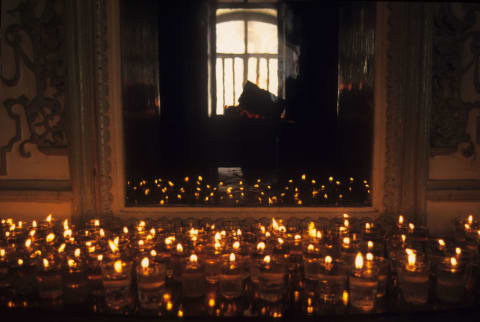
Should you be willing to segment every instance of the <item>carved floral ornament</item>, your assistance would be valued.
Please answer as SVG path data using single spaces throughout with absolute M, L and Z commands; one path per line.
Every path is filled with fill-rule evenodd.
M 34 75 L 35 95 L 31 98 L 25 94 L 15 97 L 9 97 L 4 101 L 0 103 L 2 108 L 6 109 L 10 118 L 15 121 L 15 135 L 11 138 L 6 146 L 0 147 L 0 175 L 7 175 L 6 154 L 12 151 L 14 144 L 20 141 L 19 152 L 21 156 L 27 158 L 32 155 L 25 148 L 27 143 L 36 144 L 41 152 L 48 154 L 66 154 L 67 142 L 65 131 L 65 114 L 63 102 L 64 96 L 65 71 L 64 60 L 64 24 L 62 16 L 64 1 L 60 0 L 52 0 L 44 2 L 32 1 L 21 1 L 16 8 L 5 13 L 15 17 L 15 23 L 6 26 L 3 35 L 5 45 L 3 50 L 11 50 L 14 58 L 14 74 L 10 77 L 0 72 L 0 82 L 7 87 L 18 87 L 22 76 L 22 66 Z M 21 116 L 13 110 L 15 106 L 21 106 L 24 110 L 30 136 L 22 141 Z M 25 48 L 29 41 L 32 47 L 32 53 L 27 53 Z
M 475 108 L 480 108 L 480 100 L 467 102 L 462 99 L 462 90 L 468 82 L 472 82 L 476 94 L 480 94 L 480 30 L 476 30 L 477 20 L 476 16 L 480 9 L 480 4 L 453 4 L 443 3 L 439 7 L 434 17 L 433 57 L 432 80 L 431 144 L 432 152 L 439 152 L 444 154 L 454 153 L 460 145 L 463 156 L 470 157 L 475 153 L 472 139 L 466 130 L 470 111 Z M 473 78 L 468 77 L 473 68 Z

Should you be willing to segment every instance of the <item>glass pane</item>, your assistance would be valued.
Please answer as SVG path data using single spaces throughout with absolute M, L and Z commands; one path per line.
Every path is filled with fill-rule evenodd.
M 235 91 L 234 100 L 234 104 L 238 104 L 238 99 L 241 94 L 243 90 L 243 86 L 244 68 L 243 59 L 239 58 L 235 58 L 235 82 L 234 87 Z
M 254 57 L 250 57 L 248 60 L 248 73 L 247 77 L 248 81 L 253 82 L 251 83 L 257 84 L 257 67 L 258 59 Z
M 273 58 L 269 60 L 269 89 L 268 87 L 269 92 L 277 96 L 278 96 L 278 60 L 279 59 Z
M 217 57 L 216 62 L 216 94 L 217 92 L 216 99 L 217 97 L 216 106 L 216 114 L 219 115 L 223 115 L 224 108 L 223 91 L 224 90 L 222 72 L 222 59 Z
M 216 23 L 216 53 L 245 53 L 244 27 L 244 21 L 229 21 L 231 22 Z
M 225 105 L 231 106 L 233 103 L 233 63 L 231 58 L 225 58 L 225 67 L 224 71 L 225 75 L 225 80 L 224 84 L 225 90 Z
M 267 74 L 268 76 L 267 69 L 267 59 L 263 58 L 260 59 L 259 74 L 259 81 L 258 85 L 261 89 L 265 89 L 266 90 L 268 88 L 267 83 Z
M 248 53 L 267 53 L 278 54 L 278 45 L 277 26 L 273 24 L 255 21 L 248 21 Z

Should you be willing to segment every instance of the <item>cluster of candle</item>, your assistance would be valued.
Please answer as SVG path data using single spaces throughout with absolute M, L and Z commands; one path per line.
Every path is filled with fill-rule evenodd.
M 82 305 L 94 298 L 93 309 L 98 311 L 102 302 L 107 312 L 147 312 L 181 317 L 187 313 L 191 315 L 232 316 L 249 315 L 281 317 L 288 312 L 315 315 L 333 308 L 337 312 L 372 312 L 386 302 L 398 304 L 398 299 L 410 305 L 426 305 L 432 301 L 451 305 L 468 302 L 478 290 L 480 226 L 472 215 L 457 219 L 455 225 L 455 237 L 451 239 L 429 237 L 426 229 L 407 222 L 401 214 L 395 223 L 385 224 L 366 218 L 356 219 L 344 214 L 338 217 L 300 220 L 296 219 L 194 220 L 135 221 L 129 224 L 119 221 L 104 222 L 96 219 L 75 226 L 67 220 L 59 223 L 50 214 L 45 220 L 29 222 L 1 219 L 0 234 L 0 305 L 7 307 L 45 306 L 56 307 Z M 183 306 L 194 301 L 196 310 L 187 312 Z
M 127 203 L 134 204 L 146 204 L 173 205 L 179 204 L 202 205 L 255 206 L 308 206 L 344 204 L 355 204 L 360 205 L 368 202 L 371 191 L 371 187 L 367 180 L 356 180 L 352 177 L 340 181 L 331 176 L 323 183 L 302 173 L 298 178 L 290 179 L 282 183 L 272 184 L 259 178 L 250 183 L 241 178 L 234 184 L 226 184 L 222 181 L 208 180 L 202 176 L 186 177 L 178 179 L 166 179 L 162 178 L 131 180 L 127 181 Z

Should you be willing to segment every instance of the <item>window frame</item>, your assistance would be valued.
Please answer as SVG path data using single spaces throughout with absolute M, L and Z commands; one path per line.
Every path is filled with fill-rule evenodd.
M 278 83 L 277 96 L 281 98 L 285 98 L 285 81 L 286 79 L 284 71 L 285 43 L 285 32 L 283 15 L 284 9 L 283 3 L 279 2 L 263 2 L 253 3 L 245 1 L 240 3 L 234 2 L 219 2 L 215 1 L 209 3 L 209 33 L 208 37 L 209 41 L 208 56 L 209 57 L 208 68 L 209 73 L 208 77 L 209 81 L 208 106 L 208 117 L 215 118 L 223 117 L 223 115 L 217 115 L 217 99 L 216 66 L 217 55 L 216 48 L 216 23 L 238 20 L 251 21 L 257 21 L 276 24 L 277 28 L 278 46 L 277 54 L 249 54 L 247 45 L 248 39 L 248 27 L 246 22 L 244 26 L 245 42 L 245 53 L 233 55 L 238 56 L 245 56 L 244 61 L 244 82 L 248 76 L 248 56 L 258 56 L 259 58 L 266 58 L 273 55 L 277 58 L 278 62 L 277 72 L 278 76 Z M 221 14 L 220 22 L 216 14 L 217 9 L 275 9 L 277 12 L 277 18 L 272 17 L 267 14 L 252 12 L 253 13 L 238 12 Z M 259 63 L 257 63 L 257 71 L 258 69 Z M 234 60 L 231 65 L 234 66 Z

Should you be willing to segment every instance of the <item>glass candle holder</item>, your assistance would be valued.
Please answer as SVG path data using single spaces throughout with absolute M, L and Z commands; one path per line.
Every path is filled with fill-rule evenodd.
M 436 296 L 440 301 L 451 304 L 454 304 L 463 302 L 465 297 L 466 275 L 465 265 L 457 261 L 456 257 L 445 258 L 445 259 L 440 265 L 437 270 Z
M 182 286 L 183 296 L 189 298 L 201 297 L 205 294 L 205 290 L 206 286 L 205 279 L 204 268 L 202 264 L 196 254 L 192 254 L 189 258 L 185 260 L 183 265 L 181 278 Z
M 221 255 L 220 250 L 221 248 L 218 243 L 217 247 L 208 246 L 203 249 L 202 257 L 204 260 L 205 278 L 208 284 L 215 284 L 218 282 L 221 268 Z
M 105 294 L 105 301 L 108 308 L 115 312 L 124 312 L 129 310 L 133 304 L 131 292 L 132 262 L 118 259 L 114 261 L 108 260 L 102 261 L 101 266 L 103 283 Z
M 378 285 L 377 298 L 381 298 L 385 296 L 387 291 L 388 278 L 390 266 L 389 260 L 383 257 L 379 256 L 375 256 L 374 261 L 374 262 L 378 269 Z
M 85 273 L 85 268 L 82 260 L 78 258 L 68 258 L 66 264 L 66 265 L 63 269 L 63 280 L 64 298 L 65 304 L 69 304 L 72 305 L 84 303 L 86 301 L 88 294 L 88 281 L 87 277 Z
M 399 276 L 399 285 L 403 298 L 405 302 L 414 305 L 424 305 L 428 302 L 429 282 L 429 274 L 430 264 L 425 260 L 416 260 L 416 253 L 410 253 L 407 258 L 402 260 L 402 264 L 400 267 L 398 272 Z
M 245 281 L 248 275 L 245 269 L 245 266 L 241 264 L 239 260 L 233 252 L 229 256 L 224 256 L 223 261 L 221 268 L 221 272 L 219 278 L 219 286 L 220 294 L 227 299 L 232 299 L 240 297 L 243 293 L 245 286 Z
M 55 260 L 56 259 L 49 257 L 51 258 L 42 258 L 39 262 L 37 268 L 37 272 L 38 294 L 43 303 L 48 306 L 60 306 L 62 301 L 63 289 L 62 280 L 62 276 L 59 265 Z
M 357 254 L 355 258 L 355 266 L 351 272 L 349 281 L 350 291 L 350 302 L 353 307 L 363 312 L 371 312 L 374 308 L 378 290 L 378 270 L 373 262 L 365 264 L 364 263 L 363 255 Z
M 148 257 L 144 257 L 136 267 L 137 281 L 137 288 L 139 304 L 142 309 L 151 310 L 158 310 L 162 306 L 163 300 L 163 295 L 165 291 L 166 268 L 164 264 L 152 261 Z
M 327 255 L 323 259 L 318 277 L 318 294 L 321 301 L 326 304 L 336 304 L 340 302 L 347 283 L 348 269 L 347 265 L 342 261 L 333 259 L 332 257 Z
M 281 301 L 284 297 L 284 293 L 286 286 L 286 280 L 287 267 L 285 262 L 282 258 L 274 257 L 268 255 L 264 257 L 259 273 L 259 298 L 265 301 L 270 302 L 277 302 Z

